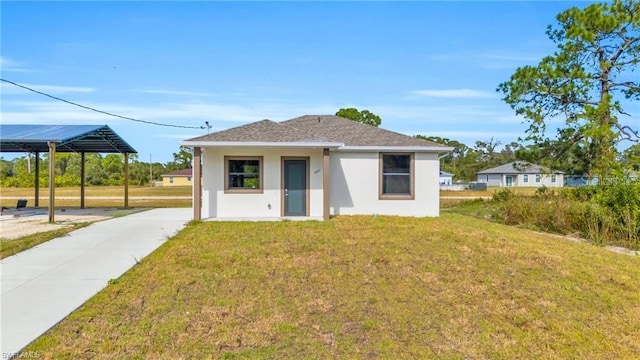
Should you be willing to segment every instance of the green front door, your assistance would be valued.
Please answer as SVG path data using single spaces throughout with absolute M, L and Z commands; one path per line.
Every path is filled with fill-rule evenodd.
M 307 190 L 307 160 L 299 160 L 284 160 L 283 164 L 284 168 L 284 216 L 307 216 L 306 207 L 307 209 L 307 200 L 306 196 Z
M 511 176 L 507 176 L 506 179 L 506 185 L 507 187 L 511 187 L 513 184 L 513 177 Z

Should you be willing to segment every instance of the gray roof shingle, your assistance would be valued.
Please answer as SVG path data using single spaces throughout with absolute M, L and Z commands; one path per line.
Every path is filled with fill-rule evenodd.
M 318 138 L 314 138 L 307 134 L 293 127 L 285 126 L 279 123 L 266 119 L 260 121 L 205 135 L 188 140 L 191 141 L 235 142 L 298 142 L 309 141 L 326 142 L 326 139 Z
M 270 120 L 264 120 L 198 137 L 188 140 L 189 141 L 238 142 L 330 142 L 341 143 L 347 146 L 408 146 L 443 147 L 443 150 L 449 150 L 446 146 L 425 140 L 383 129 L 375 127 L 332 115 L 306 115 L 278 123 Z
M 549 169 L 542 166 L 521 161 L 517 161 L 501 165 L 493 168 L 487 169 L 477 172 L 477 174 L 540 174 L 551 173 L 562 174 L 562 171 L 549 171 Z

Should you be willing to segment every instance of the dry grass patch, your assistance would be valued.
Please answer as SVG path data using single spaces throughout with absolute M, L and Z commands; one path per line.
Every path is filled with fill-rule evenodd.
M 129 199 L 129 207 L 136 208 L 152 208 L 183 207 L 191 207 L 192 203 L 190 199 L 173 199 L 151 198 L 146 198 L 144 199 Z M 124 198 L 120 199 L 85 199 L 85 208 L 100 208 L 104 207 L 111 208 L 122 208 L 124 205 Z M 76 208 L 80 206 L 80 199 L 62 199 L 56 198 L 55 204 L 57 209 L 68 207 L 69 208 Z M 0 199 L 0 205 L 10 209 L 14 209 L 16 205 L 16 200 L 4 199 Z M 39 204 L 40 207 L 45 209 L 45 212 L 49 204 L 48 199 L 42 199 L 41 197 Z M 30 207 L 34 205 L 33 199 L 30 199 L 26 205 Z
M 337 217 L 328 222 L 231 223 L 193 223 L 26 349 L 54 358 L 265 358 L 635 358 L 640 352 L 640 258 L 611 253 L 599 248 L 455 214 L 445 214 L 436 220 L 392 217 Z
M 191 186 L 152 187 L 146 186 L 129 186 L 129 196 L 191 196 L 192 190 Z M 85 196 L 124 196 L 124 186 L 87 186 L 85 189 Z M 0 187 L 0 196 L 9 196 L 13 197 L 18 196 L 29 197 L 33 198 L 34 194 L 34 188 L 22 188 Z M 57 196 L 80 196 L 80 187 L 56 187 L 55 191 Z M 48 196 L 48 188 L 40 188 L 40 196 Z

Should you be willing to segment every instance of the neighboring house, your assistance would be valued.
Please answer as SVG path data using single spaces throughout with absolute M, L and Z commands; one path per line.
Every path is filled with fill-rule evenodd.
M 182 169 L 184 170 L 179 170 L 162 175 L 162 186 L 192 186 L 192 169 Z
M 442 185 L 447 186 L 451 186 L 452 184 L 452 182 L 453 174 L 447 172 L 441 171 L 440 170 L 439 180 L 439 184 Z
M 477 181 L 486 183 L 490 186 L 511 187 L 562 187 L 564 183 L 564 173 L 561 171 L 550 170 L 534 164 L 530 164 L 525 162 L 518 161 L 506 164 L 493 168 L 484 170 L 477 172 Z
M 202 186 L 198 178 L 200 167 L 196 167 L 194 187 L 194 218 L 227 219 L 275 219 L 286 217 L 327 220 L 331 214 L 366 215 L 439 216 L 439 154 L 454 150 L 450 147 L 334 116 L 308 115 L 281 122 L 264 120 L 187 140 L 182 145 L 194 148 L 194 164 L 201 164 Z

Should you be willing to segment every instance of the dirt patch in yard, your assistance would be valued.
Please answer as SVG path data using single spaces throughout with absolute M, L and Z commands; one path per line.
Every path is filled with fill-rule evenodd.
M 74 224 L 100 221 L 133 213 L 145 210 L 140 208 L 133 209 L 111 208 L 90 208 L 86 209 L 72 208 L 62 208 L 56 209 L 55 216 L 55 224 L 48 223 L 48 208 L 35 208 L 9 209 L 3 208 L 0 218 L 0 238 L 4 240 L 10 240 L 37 233 L 54 230 L 66 227 L 73 226 Z

